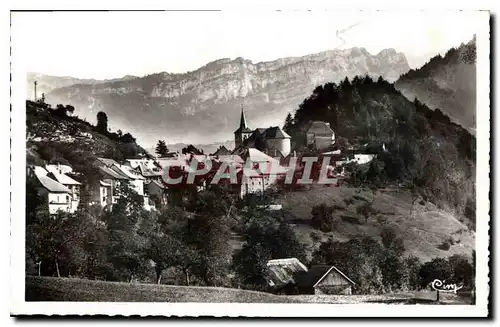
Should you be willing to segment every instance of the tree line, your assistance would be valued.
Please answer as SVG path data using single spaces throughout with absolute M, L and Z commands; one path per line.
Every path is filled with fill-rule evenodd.
M 217 185 L 201 192 L 186 192 L 179 197 L 182 201 L 162 207 L 159 211 L 147 211 L 143 209 L 142 198 L 126 183 L 119 186 L 117 203 L 109 211 L 88 204 L 88 194 L 83 194 L 78 210 L 73 214 L 60 212 L 56 215 L 49 217 L 46 205 L 37 195 L 33 185 L 30 181 L 27 186 L 26 274 L 47 276 L 74 277 L 109 281 L 163 283 L 167 284 L 236 287 L 264 291 L 270 290 L 267 284 L 267 260 L 294 257 L 307 264 L 333 264 L 357 283 L 356 293 L 382 293 L 425 288 L 435 277 L 461 283 L 471 288 L 473 284 L 473 267 L 466 257 L 456 255 L 446 259 L 437 258 L 424 264 L 416 257 L 403 255 L 405 250 L 403 240 L 390 228 L 381 231 L 381 243 L 374 238 L 363 236 L 354 237 L 346 243 L 330 239 L 323 242 L 317 240 L 310 262 L 306 254 L 306 249 L 286 220 L 282 212 L 267 210 L 270 198 L 250 196 L 242 201 Z M 235 251 L 232 246 L 236 234 L 241 236 L 241 246 Z M 325 208 L 312 210 L 315 216 Z
M 110 210 L 104 210 L 97 205 L 89 205 L 89 194 L 82 192 L 80 206 L 74 214 L 60 212 L 50 217 L 46 205 L 37 194 L 34 182 L 28 180 L 27 186 L 26 239 L 26 260 L 27 274 L 47 276 L 75 277 L 113 281 L 136 281 L 162 283 L 162 276 L 167 276 L 167 284 L 248 287 L 264 287 L 264 271 L 256 278 L 254 266 L 263 267 L 268 260 L 286 255 L 303 256 L 303 249 L 292 230 L 283 222 L 272 219 L 265 214 L 266 210 L 259 207 L 260 200 L 242 201 L 216 184 L 203 192 L 177 191 L 182 193 L 176 198 L 181 200 L 163 207 L 158 211 L 147 211 L 143 209 L 142 198 L 125 182 L 117 188 L 118 201 Z M 245 237 L 243 248 L 233 253 L 231 243 L 236 232 Z

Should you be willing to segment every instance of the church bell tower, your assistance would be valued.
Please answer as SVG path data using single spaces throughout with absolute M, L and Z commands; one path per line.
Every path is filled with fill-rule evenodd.
M 244 112 L 243 106 L 242 104 L 241 109 L 240 124 L 238 129 L 234 132 L 235 136 L 235 147 L 238 147 L 244 144 L 244 141 L 252 134 L 252 130 L 248 128 L 246 121 L 245 113 Z

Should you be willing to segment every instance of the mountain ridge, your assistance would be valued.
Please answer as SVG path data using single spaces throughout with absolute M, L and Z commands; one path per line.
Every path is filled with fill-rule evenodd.
M 163 72 L 130 79 L 121 79 L 100 83 L 70 85 L 54 89 L 46 95 L 48 102 L 73 104 L 76 109 L 75 114 L 89 121 L 94 121 L 98 111 L 105 111 L 114 123 L 110 128 L 130 130 L 143 144 L 152 145 L 159 139 L 165 139 L 169 143 L 210 143 L 232 139 L 232 134 L 237 127 L 238 117 L 242 103 L 245 107 L 249 124 L 252 128 L 282 124 L 287 113 L 294 109 L 316 86 L 328 81 L 338 81 L 346 77 L 351 78 L 357 75 L 369 75 L 374 78 L 381 76 L 390 81 L 394 81 L 402 74 L 410 69 L 404 54 L 388 49 L 383 50 L 373 56 L 365 48 L 352 48 L 343 50 L 329 50 L 300 57 L 281 58 L 273 61 L 254 63 L 250 60 L 239 57 L 234 59 L 224 58 L 210 62 L 196 70 L 182 74 L 171 74 Z M 141 121 L 137 121 L 137 115 L 141 115 Z
M 439 55 L 432 58 L 424 65 L 418 69 L 414 70 L 413 69 L 404 74 L 396 81 L 395 86 L 403 95 L 412 101 L 416 98 L 424 103 L 432 109 L 440 109 L 453 120 L 474 134 L 475 133 L 476 99 L 476 42 L 474 37 L 472 40 L 449 50 L 444 56 Z

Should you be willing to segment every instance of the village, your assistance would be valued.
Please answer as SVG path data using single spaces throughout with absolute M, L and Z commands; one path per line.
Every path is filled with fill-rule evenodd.
M 206 176 L 223 165 L 229 170 L 233 169 L 239 175 L 233 189 L 241 199 L 247 194 L 261 193 L 273 188 L 291 171 L 294 175 L 303 167 L 302 160 L 298 160 L 296 152 L 291 152 L 290 136 L 279 127 L 259 128 L 252 130 L 247 127 L 244 111 L 242 109 L 240 125 L 235 132 L 235 149 L 231 151 L 222 145 L 215 153 L 207 155 L 195 149 L 189 153 L 169 152 L 166 157 L 128 159 L 120 163 L 110 158 L 97 158 L 93 165 L 98 169 L 100 177 L 90 186 L 92 195 L 91 204 L 98 204 L 104 208 L 114 205 L 117 199 L 116 188 L 126 180 L 138 194 L 143 197 L 144 209 L 154 211 L 155 203 L 154 198 L 164 205 L 168 204 L 169 191 L 174 185 L 173 181 L 197 183 L 201 191 L 207 184 Z M 39 182 L 39 192 L 46 198 L 50 213 L 54 214 L 59 210 L 73 213 L 77 209 L 80 199 L 80 184 L 77 174 L 69 165 L 59 164 L 49 164 L 44 167 L 38 166 L 28 167 L 28 175 L 36 177 Z M 347 163 L 367 164 L 374 158 L 374 154 L 357 153 L 350 156 L 340 150 L 321 152 L 316 160 L 320 163 L 328 161 L 325 165 L 329 177 L 333 177 L 335 186 L 340 185 L 340 180 L 346 176 L 342 168 Z M 335 143 L 335 134 L 326 122 L 314 121 L 305 133 L 308 147 L 319 151 L 331 148 Z M 219 176 L 218 182 L 225 182 Z M 254 169 L 250 171 L 248 162 Z M 170 178 L 175 173 L 177 178 Z
M 231 185 L 229 189 L 241 199 L 250 194 L 256 195 L 278 190 L 285 182 L 296 184 L 303 180 L 318 184 L 318 169 L 324 169 L 329 186 L 339 187 L 346 176 L 344 165 L 350 163 L 365 164 L 370 162 L 376 155 L 350 149 L 348 154 L 335 148 L 335 134 L 327 122 L 313 121 L 305 132 L 304 137 L 308 149 L 319 155 L 305 171 L 303 158 L 299 158 L 296 151 L 291 151 L 291 137 L 279 126 L 251 129 L 247 125 L 245 113 L 242 107 L 239 127 L 234 133 L 235 149 L 231 151 L 222 145 L 214 153 L 206 155 L 194 147 L 184 153 L 169 152 L 165 155 L 152 158 L 133 158 L 120 162 L 107 158 L 98 158 L 92 163 L 98 174 L 88 186 L 91 196 L 89 205 L 98 205 L 104 210 L 110 211 L 121 195 L 117 191 L 121 184 L 127 183 L 141 198 L 143 207 L 146 211 L 157 210 L 172 201 L 172 191 L 189 184 L 195 184 L 197 191 L 202 191 L 211 183 L 223 183 Z M 280 294 L 351 294 L 355 283 L 337 268 L 331 265 L 314 265 L 309 269 L 296 258 L 281 258 L 268 261 L 268 285 L 273 292 Z M 60 212 L 75 213 L 81 201 L 81 175 L 69 165 L 57 163 L 43 166 L 28 166 L 28 175 L 37 181 L 38 194 L 44 198 L 51 216 Z M 281 203 L 273 203 L 268 207 L 272 210 L 281 210 Z

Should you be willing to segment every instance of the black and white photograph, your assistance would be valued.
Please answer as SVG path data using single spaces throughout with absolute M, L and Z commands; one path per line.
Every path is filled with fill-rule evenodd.
M 398 316 L 484 317 L 488 316 L 490 215 L 490 12 L 466 10 L 390 11 L 273 10 L 11 11 L 11 236 L 12 314 L 153 315 L 168 316 L 329 317 Z

